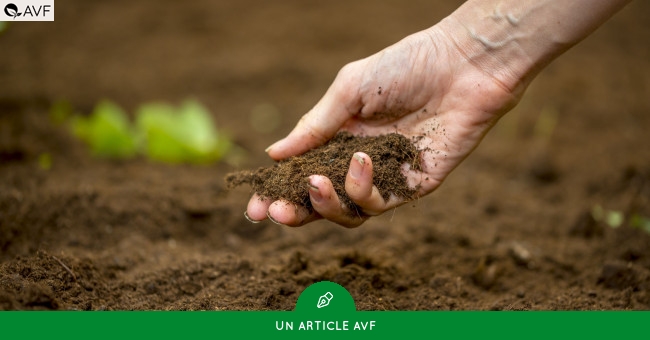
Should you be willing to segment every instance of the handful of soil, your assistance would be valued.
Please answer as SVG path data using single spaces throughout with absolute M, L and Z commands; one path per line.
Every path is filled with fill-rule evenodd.
M 389 199 L 391 193 L 403 198 L 409 198 L 416 192 L 407 185 L 406 178 L 401 172 L 400 168 L 403 163 L 410 163 L 412 169 L 420 169 L 419 163 L 419 152 L 409 139 L 399 134 L 394 133 L 372 137 L 362 137 L 354 136 L 346 132 L 341 132 L 326 144 L 300 155 L 283 160 L 271 167 L 263 167 L 254 171 L 246 170 L 227 174 L 225 178 L 228 188 L 232 188 L 244 184 L 249 184 L 253 190 L 261 196 L 272 200 L 283 199 L 307 208 L 309 212 L 314 211 L 308 193 L 309 188 L 308 177 L 315 174 L 325 176 L 330 179 L 341 202 L 349 207 L 351 213 L 359 210 L 358 206 L 349 198 L 345 191 L 345 181 L 351 159 L 355 152 L 364 152 L 371 158 L 373 166 L 373 183 L 378 189 L 385 201 Z

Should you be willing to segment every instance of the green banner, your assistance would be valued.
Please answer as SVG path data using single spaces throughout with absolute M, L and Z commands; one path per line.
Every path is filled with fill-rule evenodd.
M 291 339 L 347 338 L 351 339 L 370 338 L 391 338 L 482 339 L 486 338 L 515 339 L 632 339 L 647 338 L 647 329 L 650 319 L 650 312 L 422 312 L 358 312 L 349 293 L 340 285 L 330 282 L 319 282 L 308 287 L 299 297 L 295 310 L 290 312 L 106 312 L 0 312 L 1 337 L 5 339 L 213 339 L 221 338 L 254 339 L 280 338 Z

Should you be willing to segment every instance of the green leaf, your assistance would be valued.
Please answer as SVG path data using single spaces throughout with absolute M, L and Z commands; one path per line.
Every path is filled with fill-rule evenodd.
M 129 121 L 124 111 L 118 105 L 106 100 L 97 104 L 92 114 L 87 118 L 78 116 L 71 118 L 71 126 L 74 134 L 86 142 L 90 147 L 94 155 L 102 157 L 115 158 L 129 158 L 135 156 L 137 149 L 136 136 L 130 125 Z
M 602 222 L 613 228 L 617 228 L 621 226 L 625 220 L 625 216 L 623 212 L 615 210 L 608 210 L 597 204 L 597 205 L 593 206 L 591 211 L 593 219 L 597 221 Z
M 645 231 L 646 232 L 650 233 L 650 219 L 644 216 L 637 214 L 633 214 L 630 219 L 630 224 L 632 227 L 641 229 Z
M 605 221 L 609 226 L 613 228 L 617 228 L 621 226 L 624 220 L 624 216 L 623 212 L 610 210 L 611 211 L 607 211 Z
M 125 112 L 117 105 L 109 101 L 103 101 L 97 104 L 92 114 L 88 117 L 76 116 L 70 117 L 71 107 L 68 103 L 62 102 L 55 104 L 51 110 L 51 116 L 54 121 L 63 121 L 68 120 L 74 135 L 86 142 L 95 155 L 110 158 L 129 158 L 139 152 L 144 154 L 152 160 L 170 163 L 188 163 L 203 164 L 219 160 L 230 150 L 231 144 L 228 137 L 218 132 L 210 114 L 201 104 L 193 100 L 187 100 L 179 108 L 163 103 L 151 103 L 143 105 L 138 109 L 135 127 L 130 122 Z
M 220 159 L 230 148 L 230 143 L 227 137 L 218 134 L 211 116 L 207 110 L 199 102 L 192 100 L 187 100 L 178 109 L 164 103 L 152 103 L 141 106 L 137 114 L 137 127 L 146 142 L 144 150 L 148 157 L 154 160 L 171 163 L 181 163 L 185 162 L 199 164 L 209 163 Z

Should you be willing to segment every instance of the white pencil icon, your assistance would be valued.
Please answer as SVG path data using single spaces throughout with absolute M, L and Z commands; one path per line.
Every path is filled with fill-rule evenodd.
M 320 308 L 328 306 L 333 297 L 333 296 L 331 292 L 327 292 L 327 293 L 320 297 L 317 304 L 317 307 Z

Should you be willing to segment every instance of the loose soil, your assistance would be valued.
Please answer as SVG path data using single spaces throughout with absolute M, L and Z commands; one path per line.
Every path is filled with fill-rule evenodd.
M 55 23 L 12 23 L 0 39 L 0 309 L 127 310 L 291 310 L 304 287 L 321 280 L 335 281 L 349 290 L 360 310 L 445 310 L 650 309 L 650 235 L 627 219 L 616 229 L 592 218 L 594 206 L 650 217 L 650 151 L 647 134 L 650 124 L 650 44 L 650 26 L 646 25 L 650 2 L 636 1 L 539 75 L 518 107 L 502 119 L 473 154 L 457 168 L 436 192 L 376 218 L 355 229 L 345 229 L 323 220 L 300 228 L 281 227 L 267 221 L 251 225 L 243 215 L 251 191 L 246 187 L 227 192 L 222 178 L 231 171 L 273 165 L 263 149 L 289 132 L 302 115 L 318 101 L 344 63 L 367 56 L 450 13 L 460 2 L 336 1 L 317 3 L 298 1 L 72 1 L 58 2 Z M 138 159 L 122 161 L 95 159 L 68 131 L 49 120 L 49 107 L 59 99 L 69 100 L 78 112 L 89 112 L 97 101 L 108 97 L 131 111 L 141 103 L 158 99 L 176 103 L 191 95 L 211 109 L 220 129 L 227 132 L 245 155 L 236 167 L 225 162 L 209 166 L 169 166 Z M 280 122 L 280 126 L 252 124 L 262 111 Z M 52 159 L 51 169 L 40 168 L 38 159 L 47 152 Z
M 313 149 L 301 155 L 284 160 L 271 167 L 262 167 L 254 171 L 247 170 L 228 174 L 225 179 L 228 187 L 232 188 L 244 184 L 249 184 L 254 192 L 258 193 L 262 197 L 274 200 L 283 199 L 303 207 L 312 213 L 313 209 L 309 196 L 309 175 L 322 175 L 329 178 L 342 204 L 347 207 L 350 214 L 358 214 L 362 209 L 350 199 L 345 190 L 345 182 L 350 162 L 355 152 L 365 152 L 370 158 L 373 165 L 373 182 L 386 202 L 393 193 L 397 197 L 409 200 L 415 194 L 416 190 L 408 187 L 405 176 L 401 170 L 401 166 L 406 163 L 411 164 L 413 169 L 419 170 L 419 153 L 412 142 L 402 135 L 393 133 L 385 135 L 369 137 L 354 136 L 348 133 L 341 132 L 324 145 Z

